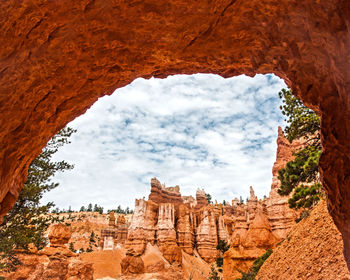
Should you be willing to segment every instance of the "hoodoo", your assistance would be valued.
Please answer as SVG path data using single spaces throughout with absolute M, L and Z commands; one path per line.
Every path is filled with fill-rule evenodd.
M 284 79 L 293 92 L 322 116 L 322 138 L 323 152 L 320 162 L 320 172 L 327 195 L 328 209 L 341 233 L 344 241 L 346 261 L 350 264 L 350 103 L 349 99 L 350 85 L 350 2 L 346 0 L 317 1 L 309 0 L 194 1 L 169 0 L 161 1 L 150 0 L 134 2 L 106 0 L 18 1 L 12 0 L 0 2 L 0 118 L 1 122 L 0 143 L 0 215 L 6 214 L 15 202 L 26 178 L 28 165 L 40 152 L 50 138 L 70 121 L 82 114 L 101 96 L 112 93 L 115 89 L 124 86 L 139 77 L 165 77 L 172 74 L 213 73 L 228 77 L 241 74 L 273 73 Z

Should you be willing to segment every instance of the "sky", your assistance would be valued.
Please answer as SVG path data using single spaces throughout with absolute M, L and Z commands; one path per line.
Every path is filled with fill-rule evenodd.
M 282 115 L 279 109 L 280 103 L 278 93 L 285 85 L 284 81 L 273 75 L 256 75 L 253 79 L 244 75 L 225 79 L 216 75 L 204 74 L 170 76 L 165 79 L 136 79 L 130 84 L 117 90 L 110 96 L 102 97 L 84 114 L 67 125 L 78 130 L 70 139 L 71 143 L 61 148 L 54 156 L 54 160 L 64 160 L 75 165 L 73 170 L 57 173 L 53 180 L 59 183 L 59 187 L 44 195 L 43 202 L 52 201 L 60 208 L 79 210 L 81 206 L 89 203 L 101 205 L 105 210 L 114 209 L 119 205 L 133 208 L 135 198 L 148 198 L 151 178 L 156 177 L 167 186 L 179 185 L 182 195 L 190 195 L 194 196 L 198 187 L 202 188 L 219 202 L 230 201 L 236 197 L 246 198 L 249 194 L 249 186 L 253 186 L 256 194 L 261 198 L 269 193 L 272 177 L 272 166 L 276 157 L 276 148 L 277 128 L 284 125 Z

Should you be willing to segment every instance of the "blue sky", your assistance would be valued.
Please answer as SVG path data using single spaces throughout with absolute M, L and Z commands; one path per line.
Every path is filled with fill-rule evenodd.
M 249 186 L 253 186 L 258 196 L 268 195 L 272 178 L 271 170 L 276 154 L 277 125 L 283 125 L 283 117 L 279 110 L 280 102 L 277 91 L 286 86 L 282 80 L 273 75 L 257 75 L 253 78 L 242 76 L 225 79 L 216 75 L 198 74 L 169 76 L 165 79 L 137 79 L 129 85 L 115 91 L 112 95 L 101 98 L 83 115 L 68 124 L 79 131 L 70 138 L 72 143 L 61 148 L 55 156 L 55 160 L 65 160 L 76 165 L 73 170 L 57 174 L 54 180 L 60 183 L 59 187 L 44 196 L 43 201 L 54 201 L 58 207 L 67 209 L 71 204 L 73 209 L 79 209 L 81 205 L 96 203 L 108 209 L 114 208 L 118 205 L 133 207 L 135 198 L 147 197 L 150 189 L 149 180 L 155 176 L 168 186 L 180 185 L 182 195 L 194 195 L 198 187 L 203 188 L 219 201 L 230 201 L 235 197 L 248 196 Z

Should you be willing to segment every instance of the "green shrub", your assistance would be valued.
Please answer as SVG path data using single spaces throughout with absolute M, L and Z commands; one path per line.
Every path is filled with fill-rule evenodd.
M 208 280 L 222 280 L 222 279 L 219 275 L 214 266 L 213 264 L 211 267 L 211 269 Z
M 272 249 L 268 249 L 264 254 L 256 259 L 253 264 L 249 271 L 247 273 L 240 271 L 239 271 L 242 275 L 242 277 L 240 278 L 235 279 L 237 280 L 255 280 L 255 278 L 258 273 L 258 272 L 263 264 L 268 258 L 272 253 L 273 251 Z
M 217 267 L 222 267 L 223 265 L 223 259 L 224 258 L 220 257 L 216 259 L 216 263 Z
M 298 223 L 302 220 L 308 217 L 309 217 L 310 213 L 311 212 L 307 210 L 303 210 L 298 219 L 296 219 L 297 224 Z

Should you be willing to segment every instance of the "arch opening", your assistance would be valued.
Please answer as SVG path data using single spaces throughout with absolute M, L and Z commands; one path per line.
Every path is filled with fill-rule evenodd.
M 317 111 L 322 117 L 322 134 L 323 152 L 320 162 L 320 172 L 328 197 L 328 208 L 343 237 L 346 261 L 350 264 L 350 178 L 349 174 L 350 158 L 350 104 L 349 100 L 350 82 L 350 70 L 348 58 L 350 54 L 350 2 L 345 0 L 336 0 L 316 4 L 312 1 L 224 1 L 220 3 L 172 0 L 159 2 L 143 1 L 128 5 L 124 2 L 106 1 L 65 1 L 43 2 L 40 7 L 33 3 L 11 1 L 1 3 L 0 16 L 2 27 L 0 31 L 0 91 L 1 117 L 0 152 L 1 164 L 0 215 L 4 215 L 12 206 L 25 179 L 28 165 L 52 136 L 67 123 L 82 113 L 101 96 L 109 94 L 138 77 L 164 77 L 173 74 L 214 73 L 226 77 L 242 74 L 273 73 L 283 78 L 296 95 L 300 96 L 306 105 Z

